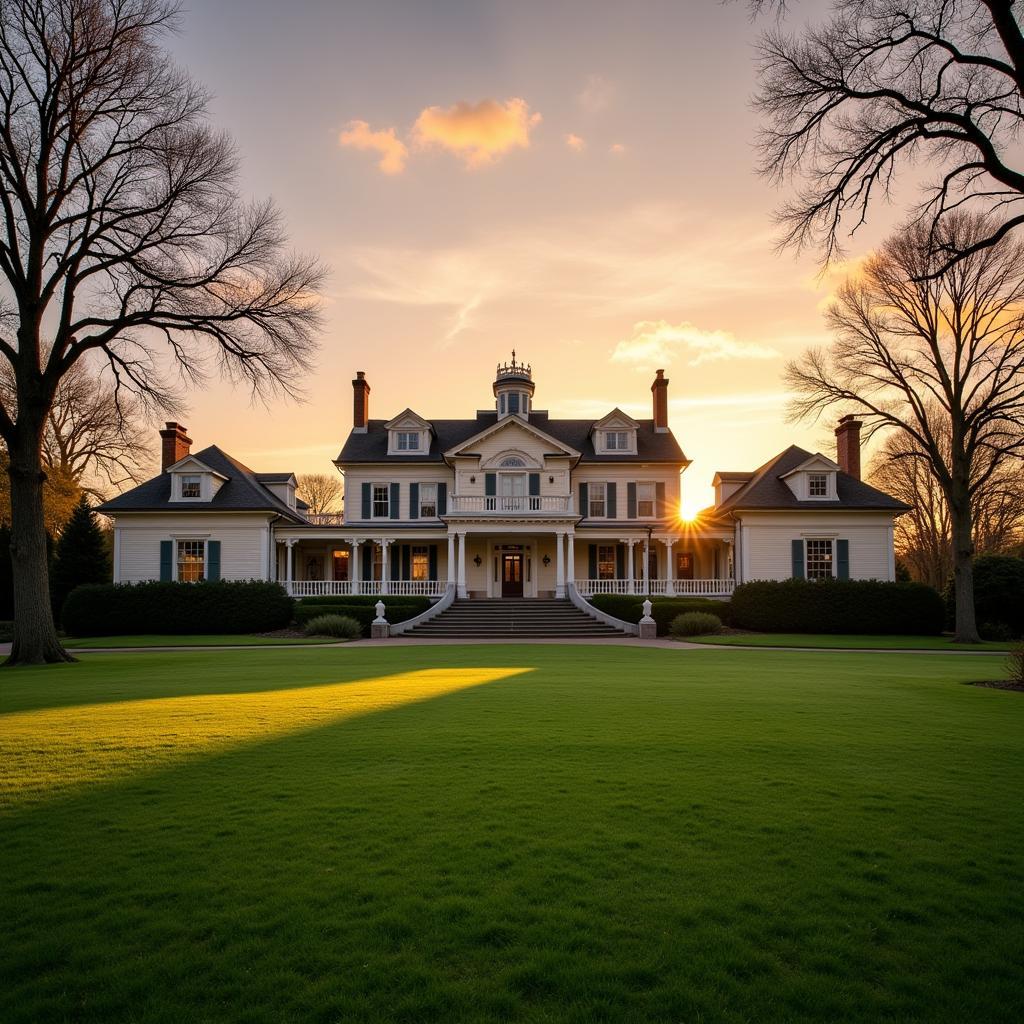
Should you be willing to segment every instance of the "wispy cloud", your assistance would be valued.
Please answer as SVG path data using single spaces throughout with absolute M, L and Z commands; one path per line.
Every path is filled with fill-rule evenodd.
M 530 132 L 541 120 L 541 114 L 531 111 L 523 98 L 515 97 L 502 103 L 492 99 L 485 99 L 475 104 L 461 101 L 448 108 L 436 106 L 428 107 L 421 112 L 414 126 L 412 136 L 419 147 L 439 146 L 457 155 L 471 169 L 486 165 L 515 148 L 528 148 L 530 144 Z
M 609 107 L 612 102 L 616 92 L 614 84 L 602 75 L 596 74 L 590 74 L 577 97 L 578 102 L 583 109 L 591 114 L 601 113 Z
M 567 147 L 577 152 L 580 152 L 584 150 L 586 146 L 585 140 L 581 137 L 573 133 L 568 133 L 565 137 L 565 143 Z
M 776 350 L 756 343 L 739 341 L 729 332 L 718 330 L 705 330 L 685 321 L 675 325 L 664 320 L 654 321 L 641 321 L 634 324 L 632 337 L 619 341 L 612 354 L 612 362 L 626 364 L 643 371 L 670 365 L 679 354 L 688 354 L 692 356 L 688 361 L 690 366 L 698 366 L 703 363 L 737 359 L 772 359 L 780 356 Z
M 615 155 L 620 155 L 625 153 L 626 149 L 625 145 L 618 143 L 612 143 L 609 148 L 609 152 Z
M 405 144 L 397 137 L 395 128 L 373 130 L 367 122 L 362 120 L 354 120 L 349 122 L 339 136 L 340 145 L 363 151 L 375 151 L 381 155 L 378 166 L 383 173 L 390 175 L 400 174 L 404 169 L 408 155 L 408 150 Z

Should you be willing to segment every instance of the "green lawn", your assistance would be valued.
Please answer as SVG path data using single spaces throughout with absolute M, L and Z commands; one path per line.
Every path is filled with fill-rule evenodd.
M 80 638 L 68 637 L 62 641 L 67 649 L 89 649 L 123 647 L 145 648 L 154 647 L 210 646 L 255 646 L 310 645 L 339 642 L 336 638 L 324 637 L 272 637 L 260 635 L 236 634 L 221 635 L 134 635 Z
M 962 685 L 996 670 L 997 658 L 508 645 L 92 655 L 75 665 L 0 672 L 0 819 L 1 1021 L 18 1022 L 531 1022 L 992 1022 L 1024 1019 L 1024 694 Z
M 948 636 L 852 635 L 743 633 L 711 635 L 686 638 L 686 642 L 700 643 L 712 645 L 769 647 L 796 647 L 826 649 L 846 648 L 855 649 L 928 650 L 1003 652 L 1010 650 L 1014 644 L 1007 642 L 985 641 L 976 645 L 957 644 Z

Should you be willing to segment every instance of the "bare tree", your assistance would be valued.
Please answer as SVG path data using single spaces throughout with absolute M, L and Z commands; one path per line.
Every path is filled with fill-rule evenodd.
M 841 289 L 827 316 L 837 338 L 829 350 L 813 349 L 787 367 L 786 380 L 796 396 L 790 408 L 792 418 L 815 417 L 834 407 L 863 415 L 869 435 L 887 427 L 909 436 L 942 490 L 949 509 L 953 544 L 957 639 L 962 642 L 978 641 L 973 605 L 974 501 L 976 494 L 1007 464 L 1024 456 L 1024 438 L 1019 427 L 1024 415 L 1024 248 L 1008 236 L 979 250 L 973 243 L 993 233 L 990 221 L 960 213 L 941 224 L 942 244 L 935 250 L 931 226 L 918 223 L 897 234 Z M 951 247 L 970 254 L 949 266 L 942 252 Z
M 128 394 L 119 394 L 111 382 L 103 380 L 82 361 L 73 365 L 60 381 L 48 416 L 42 444 L 43 465 L 45 472 L 74 480 L 79 487 L 97 501 L 106 497 L 108 489 L 141 482 L 149 476 L 153 454 L 142 420 L 141 403 Z M 9 408 L 16 407 L 16 388 L 12 367 L 0 362 L 0 403 Z
M 292 394 L 308 363 L 320 317 L 316 298 L 324 275 L 314 260 L 286 254 L 280 217 L 270 203 L 243 203 L 237 195 L 237 158 L 228 138 L 211 130 L 206 118 L 207 95 L 173 64 L 161 43 L 177 17 L 172 0 L 6 0 L 0 7 L 0 216 L 0 272 L 8 294 L 0 319 L 0 354 L 13 367 L 17 404 L 0 408 L 0 432 L 10 455 L 13 569 L 17 598 L 13 650 L 7 664 L 70 660 L 56 637 L 49 605 L 42 510 L 43 440 L 60 383 L 82 358 L 93 352 L 110 369 L 117 398 L 129 394 L 153 409 L 173 410 L 182 385 L 202 384 L 212 365 L 260 395 L 273 388 Z
M 915 578 L 939 589 L 943 588 L 953 570 L 952 521 L 945 495 L 930 466 L 930 461 L 910 434 L 890 433 L 872 463 L 870 479 L 873 484 L 910 506 L 910 510 L 895 521 L 895 546 L 900 558 L 907 564 Z M 976 554 L 1001 554 L 1013 550 L 1024 537 L 1024 474 L 1018 461 L 1003 462 L 975 490 L 971 501 Z M 947 424 L 943 428 L 940 441 L 946 449 L 952 433 Z M 974 476 L 985 475 L 985 459 L 979 459 L 974 467 Z M 932 412 L 932 422 L 940 422 L 942 415 Z
M 309 504 L 309 511 L 315 514 L 336 512 L 340 510 L 343 491 L 341 480 L 337 477 L 326 474 L 305 474 L 297 476 L 297 495 Z
M 936 229 L 952 214 L 966 207 L 989 215 L 987 232 L 959 248 L 955 233 L 941 232 L 945 258 L 931 266 L 936 273 L 962 255 L 993 244 L 1024 222 L 1024 173 L 1017 144 L 1024 122 L 1024 38 L 1011 0 L 834 0 L 831 17 L 823 24 L 789 36 L 778 24 L 761 38 L 759 107 L 768 120 L 759 140 L 762 172 L 779 183 L 799 176 L 803 184 L 780 212 L 787 244 L 821 244 L 828 260 L 842 253 L 844 233 L 852 234 L 866 220 L 873 201 L 889 195 L 898 172 L 922 167 L 939 172 L 925 187 L 918 214 Z M 750 0 L 753 10 L 786 5 L 778 0 Z

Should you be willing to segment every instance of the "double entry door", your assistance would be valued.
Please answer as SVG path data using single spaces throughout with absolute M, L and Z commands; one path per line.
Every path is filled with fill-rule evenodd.
M 522 597 L 524 593 L 524 555 L 520 552 L 502 552 L 500 558 L 500 571 L 501 597 Z

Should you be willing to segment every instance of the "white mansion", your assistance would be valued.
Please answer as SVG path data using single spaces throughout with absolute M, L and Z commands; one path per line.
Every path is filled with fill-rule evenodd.
M 361 371 L 354 381 L 353 428 L 335 462 L 345 482 L 345 514 L 312 515 L 297 494 L 294 474 L 254 472 L 214 445 L 194 454 L 184 427 L 170 422 L 162 432 L 163 473 L 100 506 L 114 521 L 114 581 L 276 578 L 295 596 L 356 593 L 448 596 L 450 586 L 460 598 L 576 598 L 602 592 L 728 597 L 737 582 L 795 576 L 894 579 L 893 521 L 906 507 L 860 480 L 860 423 L 847 416 L 837 425 L 837 460 L 792 446 L 754 471 L 717 473 L 714 504 L 690 524 L 679 517 L 681 475 L 690 464 L 668 426 L 668 381 L 660 369 L 652 384 L 652 419 L 635 420 L 616 408 L 599 420 L 555 419 L 535 407 L 532 371 L 514 359 L 496 369 L 493 406 L 470 418 L 428 420 L 408 408 L 387 420 L 369 418 L 370 385 Z

